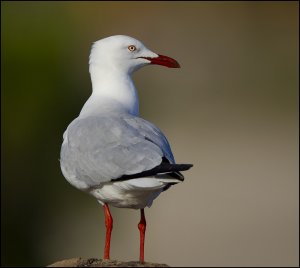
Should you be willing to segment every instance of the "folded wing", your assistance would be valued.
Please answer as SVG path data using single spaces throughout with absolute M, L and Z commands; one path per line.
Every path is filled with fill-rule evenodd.
M 183 181 L 183 177 L 180 171 L 189 169 L 192 165 L 180 165 L 176 164 L 168 141 L 160 130 L 148 121 L 126 114 L 117 114 L 108 116 L 91 116 L 83 118 L 77 118 L 70 124 L 64 136 L 64 141 L 61 151 L 61 165 L 63 173 L 69 182 L 78 188 L 90 188 L 112 180 L 123 180 L 156 175 L 166 173 Z

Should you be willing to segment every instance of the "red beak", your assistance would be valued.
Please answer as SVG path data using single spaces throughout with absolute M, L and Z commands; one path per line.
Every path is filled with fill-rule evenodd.
M 150 57 L 139 57 L 142 58 L 149 60 L 151 64 L 163 65 L 164 66 L 171 68 L 180 68 L 180 66 L 178 62 L 176 60 L 166 56 L 162 55 L 157 55 L 159 56 L 154 58 Z

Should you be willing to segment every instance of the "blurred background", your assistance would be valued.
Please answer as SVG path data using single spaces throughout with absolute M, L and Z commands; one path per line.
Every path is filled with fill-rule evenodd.
M 299 46 L 299 2 L 129 2 L 17 2 L 3 1 L 1 5 L 1 135 L 1 261 L 2 266 L 44 266 L 63 259 L 75 257 L 102 257 L 105 231 L 103 211 L 94 198 L 70 186 L 61 174 L 59 160 L 63 132 L 71 121 L 77 116 L 92 90 L 88 69 L 88 57 L 92 42 L 111 35 L 123 34 L 138 38 L 152 51 L 173 57 L 181 64 L 182 69 L 170 69 L 158 66 L 144 68 L 133 76 L 139 93 L 141 116 L 159 126 L 168 138 L 178 163 L 194 163 L 194 168 L 185 173 L 187 179 L 181 184 L 173 187 L 158 198 L 150 209 L 145 209 L 147 224 L 145 260 L 174 266 L 298 266 L 299 234 L 298 126 Z M 134 210 L 111 208 L 114 221 L 111 250 L 112 259 L 137 260 L 139 255 L 139 211 Z

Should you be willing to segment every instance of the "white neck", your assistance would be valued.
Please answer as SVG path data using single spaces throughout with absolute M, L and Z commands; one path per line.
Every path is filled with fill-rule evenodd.
M 94 64 L 90 64 L 90 71 L 93 91 L 92 94 L 83 107 L 81 111 L 80 116 L 84 116 L 101 113 L 108 111 L 119 111 L 129 113 L 136 116 L 139 114 L 139 103 L 138 99 L 137 92 L 133 83 L 130 73 L 114 68 L 105 69 L 98 65 Z

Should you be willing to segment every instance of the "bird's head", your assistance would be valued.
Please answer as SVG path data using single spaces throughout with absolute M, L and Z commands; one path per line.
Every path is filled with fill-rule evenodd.
M 147 48 L 139 41 L 131 37 L 122 35 L 115 35 L 100 40 L 95 42 L 92 47 L 90 58 L 89 62 L 90 66 L 96 66 L 99 68 L 110 68 L 123 71 L 124 72 L 132 73 L 142 67 L 151 64 L 155 64 L 164 66 L 172 68 L 178 68 L 180 67 L 179 63 L 175 60 L 169 57 L 157 54 L 153 52 Z

